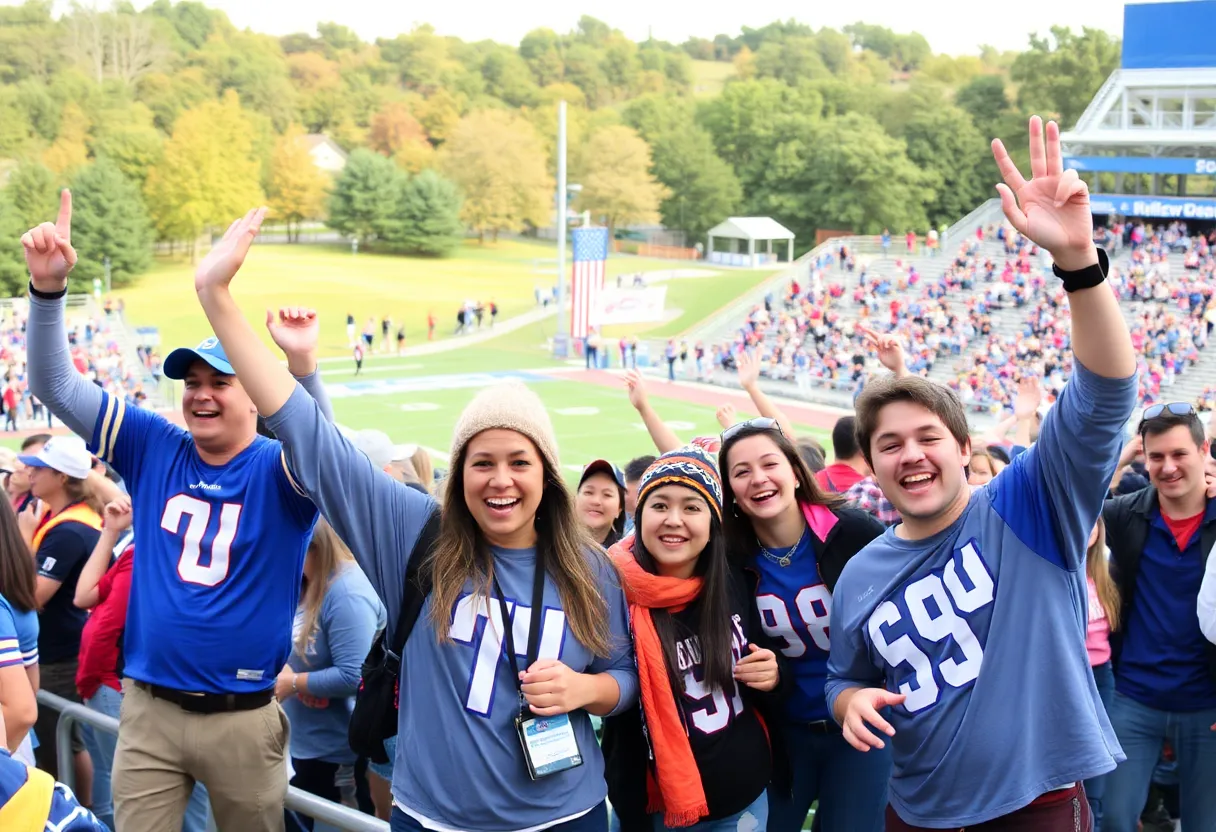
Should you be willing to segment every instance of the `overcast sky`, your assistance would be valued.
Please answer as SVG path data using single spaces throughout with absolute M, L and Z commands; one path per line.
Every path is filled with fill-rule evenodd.
M 704 0 L 696 3 L 647 0 L 583 0 L 574 3 L 555 0 L 453 0 L 431 3 L 385 0 L 207 0 L 207 5 L 223 9 L 237 26 L 275 35 L 312 30 L 318 21 L 332 20 L 351 27 L 366 41 L 409 31 L 416 23 L 430 23 L 440 32 L 471 40 L 490 39 L 515 45 L 528 30 L 544 26 L 563 32 L 571 30 L 582 13 L 599 18 L 636 40 L 645 39 L 650 30 L 656 38 L 680 43 L 690 36 L 711 37 L 717 33 L 737 34 L 743 25 L 758 27 L 775 20 L 793 18 L 812 25 L 838 27 L 860 20 L 886 26 L 899 32 L 920 31 L 937 52 L 974 54 L 983 43 L 1002 49 L 1024 49 L 1030 31 L 1046 32 L 1051 25 L 1090 26 L 1121 35 L 1123 3 L 1116 0 L 1021 0 L 1014 2 L 967 2 L 963 0 L 852 0 L 841 2 L 794 0 Z M 56 11 L 66 11 L 68 2 L 55 0 Z M 148 0 L 134 0 L 137 7 L 148 6 Z M 21 0 L 0 0 L 0 4 L 13 5 Z M 108 0 L 95 0 L 98 6 L 108 6 Z

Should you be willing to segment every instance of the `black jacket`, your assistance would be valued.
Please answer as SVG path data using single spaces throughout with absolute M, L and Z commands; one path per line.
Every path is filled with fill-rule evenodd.
M 1159 510 L 1157 488 L 1150 486 L 1139 491 L 1107 500 L 1103 507 L 1107 544 L 1111 553 L 1111 572 L 1120 594 L 1120 630 L 1111 634 L 1112 662 L 1117 666 L 1122 648 L 1123 630 L 1130 619 L 1141 558 L 1154 512 Z M 1208 557 L 1216 543 L 1216 517 L 1205 519 L 1200 530 L 1200 545 L 1205 565 Z M 1216 645 L 1208 643 L 1207 656 L 1211 676 L 1216 681 Z
M 651 751 L 643 723 L 640 698 L 638 704 L 623 713 L 605 719 L 603 724 L 602 749 L 605 760 L 605 776 L 610 801 L 620 821 L 622 832 L 653 832 L 653 824 L 647 812 L 647 774 L 653 765 Z M 768 733 L 771 739 L 774 726 L 783 712 L 784 701 L 793 689 L 793 678 L 785 658 L 776 643 L 770 640 L 763 631 L 751 586 L 753 582 L 738 569 L 732 571 L 731 611 L 745 622 L 748 640 L 776 653 L 780 676 L 778 686 L 771 692 L 761 692 L 742 684 L 738 684 L 738 690 L 747 707 L 755 709 L 768 727 Z M 736 760 L 737 765 L 748 766 L 748 760 Z M 750 796 L 749 803 L 756 798 L 759 794 Z M 712 803 L 714 796 L 707 794 Z

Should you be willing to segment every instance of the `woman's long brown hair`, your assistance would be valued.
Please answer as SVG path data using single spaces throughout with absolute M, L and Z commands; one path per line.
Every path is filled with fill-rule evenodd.
M 38 607 L 35 593 L 36 583 L 36 571 L 35 560 L 31 555 L 19 528 L 15 512 L 8 499 L 0 498 L 0 561 L 0 594 L 15 608 L 21 612 L 37 611 Z
M 544 489 L 535 517 L 537 557 L 556 586 L 567 621 L 576 639 L 596 656 L 607 657 L 612 649 L 607 605 L 600 591 L 594 562 L 611 564 L 602 548 L 594 543 L 575 516 L 573 500 L 558 472 L 538 453 L 543 465 Z M 470 581 L 486 599 L 492 598 L 493 558 L 487 541 L 464 500 L 464 470 L 468 444 L 453 461 L 443 487 L 439 533 L 429 561 L 433 584 L 430 614 L 433 628 L 440 642 L 449 641 L 452 611 L 466 583 Z
M 791 440 L 778 430 L 747 427 L 724 442 L 719 452 L 719 466 L 723 487 L 723 524 L 729 555 L 738 562 L 747 563 L 755 556 L 757 549 L 757 538 L 751 518 L 740 510 L 732 488 L 729 461 L 730 449 L 740 441 L 751 436 L 762 435 L 771 440 L 790 464 L 799 485 L 797 495 L 799 500 L 832 508 L 844 506 L 846 501 L 838 494 L 827 492 L 821 487 Z
M 1086 557 L 1087 561 L 1086 567 L 1088 576 L 1094 583 L 1098 599 L 1106 615 L 1112 633 L 1119 628 L 1120 620 L 1121 601 L 1119 590 L 1111 575 L 1106 550 L 1106 540 L 1104 520 L 1100 515 L 1096 524 L 1098 532 L 1093 545 L 1088 548 Z
M 293 643 L 294 651 L 307 662 L 306 648 L 318 628 L 319 616 L 324 599 L 333 580 L 344 566 L 355 562 L 353 555 L 327 522 L 319 517 L 308 550 L 308 557 L 313 558 L 313 578 L 307 579 L 300 605 L 303 612 L 302 626 Z

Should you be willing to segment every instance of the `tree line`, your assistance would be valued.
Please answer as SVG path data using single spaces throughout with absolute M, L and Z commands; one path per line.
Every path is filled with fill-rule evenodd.
M 859 22 L 837 30 L 788 21 L 683 43 L 634 42 L 602 21 L 584 16 L 573 31 L 532 30 L 515 46 L 441 36 L 428 26 L 368 43 L 337 23 L 319 23 L 315 32 L 274 37 L 236 28 L 223 13 L 194 0 L 157 0 L 141 12 L 123 1 L 104 11 L 78 6 L 56 18 L 50 0 L 30 0 L 0 9 L 0 200 L 0 291 L 21 291 L 25 277 L 16 240 L 20 230 L 54 213 L 55 193 L 66 184 L 76 190 L 85 277 L 107 256 L 118 287 L 148 267 L 152 239 L 190 245 L 254 202 L 265 201 L 292 235 L 302 221 L 315 220 L 384 250 L 443 256 L 471 231 L 483 240 L 550 224 L 555 208 L 556 101 L 569 102 L 569 180 L 582 186 L 571 206 L 611 226 L 657 222 L 686 233 L 690 245 L 728 214 L 769 214 L 795 231 L 804 250 L 819 229 L 919 231 L 955 220 L 989 196 L 996 177 L 987 148 L 989 138 L 1022 136 L 1029 111 L 1073 122 L 1119 60 L 1119 43 L 1101 31 L 1054 28 L 1015 54 L 984 47 L 976 57 L 934 54 L 923 36 Z M 306 136 L 326 135 L 351 154 L 336 180 L 313 165 Z

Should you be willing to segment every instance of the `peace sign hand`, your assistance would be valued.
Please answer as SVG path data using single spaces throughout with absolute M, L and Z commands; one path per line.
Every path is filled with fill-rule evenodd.
M 902 345 L 896 336 L 889 334 L 879 334 L 874 330 L 859 323 L 856 327 L 857 332 L 863 336 L 869 346 L 874 349 L 881 364 L 898 376 L 906 374 L 906 358 Z
M 33 288 L 40 292 L 55 293 L 66 289 L 67 276 L 77 262 L 77 255 L 71 244 L 71 227 L 72 201 L 70 191 L 65 188 L 61 193 L 61 203 L 56 223 L 46 222 L 32 229 L 22 236 L 21 240 Z
M 1075 271 L 1097 263 L 1098 259 L 1093 239 L 1093 223 L 1087 186 L 1078 176 L 1075 170 L 1064 171 L 1058 125 L 1053 121 L 1047 124 L 1045 142 L 1042 119 L 1034 115 L 1029 122 L 1029 137 L 1032 178 L 1029 182 L 1024 179 L 999 138 L 992 141 L 993 155 L 1004 180 L 1003 184 L 996 185 L 1005 215 L 1014 228 L 1050 253 L 1061 271 Z

